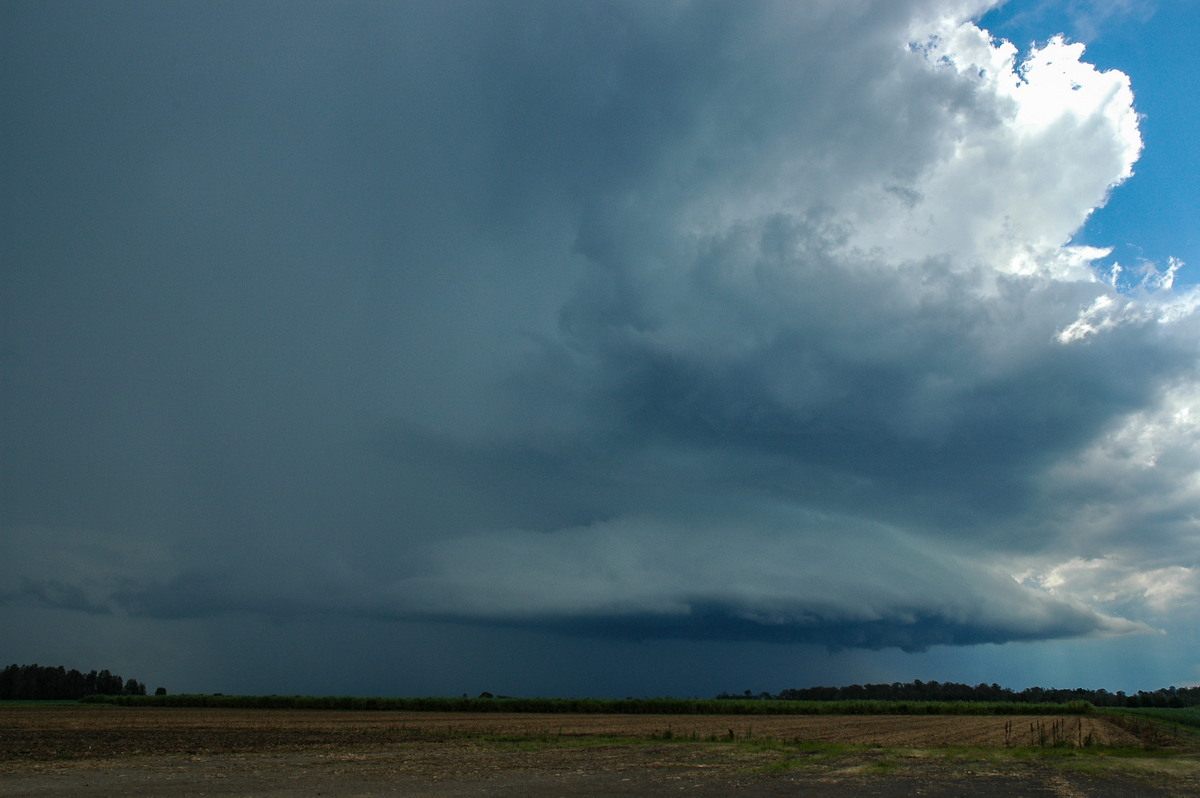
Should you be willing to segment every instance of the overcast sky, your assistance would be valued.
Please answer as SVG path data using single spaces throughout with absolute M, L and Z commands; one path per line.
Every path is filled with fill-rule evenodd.
M 1167 52 L 1198 15 L 1195 0 L 1063 2 L 963 0 L 813 0 L 809 2 L 29 2 L 0 2 L 0 659 L 113 671 L 179 692 L 581 695 L 681 695 L 910 679 L 1135 690 L 1200 681 L 1200 407 L 1200 291 L 1187 260 L 1195 250 L 1194 95 Z

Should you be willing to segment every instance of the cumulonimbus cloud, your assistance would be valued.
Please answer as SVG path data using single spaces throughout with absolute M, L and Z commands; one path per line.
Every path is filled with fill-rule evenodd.
M 607 467 L 653 474 L 658 502 L 741 510 L 741 521 L 717 528 L 660 506 L 647 522 L 648 500 L 608 493 L 605 523 L 541 533 L 494 529 L 435 543 L 428 574 L 396 585 L 397 604 L 421 611 L 639 635 L 753 637 L 868 646 L 998 642 L 1146 630 L 980 564 L 1038 549 L 1069 550 L 1078 541 L 1066 522 L 1087 499 L 1069 495 L 1051 474 L 1119 419 L 1150 405 L 1196 355 L 1163 305 L 1141 305 L 1102 283 L 1089 263 L 1102 252 L 1069 245 L 1069 238 L 1131 170 L 1142 148 L 1128 78 L 1083 63 L 1083 46 L 1055 38 L 1024 58 L 968 21 L 941 19 L 881 36 L 833 40 L 821 65 L 765 47 L 718 77 L 686 122 L 661 132 L 645 169 L 590 197 L 575 246 L 590 264 L 586 288 L 564 309 L 563 332 L 573 359 L 552 361 L 556 377 L 569 362 L 590 422 L 575 440 L 583 452 L 605 451 Z M 833 113 L 803 102 L 806 95 L 823 96 L 865 47 L 873 68 L 837 104 L 828 129 L 816 134 L 805 117 Z M 842 515 L 840 527 L 773 516 L 772 502 Z M 1100 307 L 1113 309 L 1085 346 L 1069 333 Z M 932 545 L 896 549 L 887 527 Z M 793 90 L 791 109 L 758 105 Z M 760 97 L 749 75 L 771 75 Z M 762 113 L 750 127 L 745 107 Z
M 1135 632 L 1193 599 L 1200 434 L 1190 410 L 1197 393 L 1197 293 L 1172 285 L 1179 264 L 1145 268 L 1141 280 L 1096 271 L 1100 250 L 1070 243 L 1080 226 L 1132 172 L 1142 147 L 1129 77 L 1089 66 L 1083 45 L 1053 37 L 1024 55 L 972 23 L 991 2 L 902 2 L 425 5 L 372 11 L 372 48 L 336 27 L 305 26 L 302 45 L 339 53 L 346 74 L 298 58 L 295 75 L 265 63 L 245 74 L 226 111 L 161 143 L 158 157 L 130 180 L 155 225 L 210 224 L 220 245 L 172 254 L 200 265 L 173 291 L 187 335 L 135 336 L 108 322 L 69 343 L 142 380 L 134 397 L 91 379 L 109 416 L 82 420 L 103 463 L 107 440 L 119 440 L 130 470 L 70 476 L 88 498 L 68 513 L 55 502 L 64 470 L 37 455 L 56 438 L 12 433 L 50 488 L 8 547 L 0 601 L 163 618 L 327 612 L 531 626 L 587 635 L 751 639 L 904 649 Z M 71 525 L 103 527 L 102 543 L 58 564 L 11 543 L 34 535 L 75 541 Z M 142 311 L 115 291 L 102 322 Z M 282 90 L 310 99 L 293 116 L 270 103 Z M 1099 570 L 1121 575 L 1119 596 L 1092 589 Z M 18 345 L 52 347 L 44 361 L 59 363 L 55 339 L 30 333 Z M 1139 588 L 1150 573 L 1170 578 L 1170 590 Z M 156 260 L 130 285 L 156 285 Z M 287 129 L 285 153 L 262 133 Z M 284 189 L 312 188 L 307 205 Z

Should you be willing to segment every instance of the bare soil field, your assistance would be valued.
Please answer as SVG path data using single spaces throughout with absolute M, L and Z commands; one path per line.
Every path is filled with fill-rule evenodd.
M 250 795 L 567 796 L 761 795 L 848 796 L 952 795 L 1171 796 L 1200 795 L 1200 761 L 1187 749 L 1138 754 L 1141 739 L 1097 716 L 721 716 L 497 714 L 142 708 L 56 706 L 0 708 L 0 796 Z M 1052 728 L 1062 746 L 1041 749 Z

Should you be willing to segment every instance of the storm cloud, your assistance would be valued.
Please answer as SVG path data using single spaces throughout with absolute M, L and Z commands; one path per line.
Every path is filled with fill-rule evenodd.
M 1142 146 L 1129 78 L 1088 65 L 1084 45 L 1054 38 L 1024 54 L 974 24 L 990 2 L 609 3 L 67 4 L 6 9 L 4 117 L 4 264 L 0 599 L 12 613 L 34 606 L 139 619 L 324 616 L 536 629 L 572 637 L 762 641 L 905 649 L 1146 633 L 1193 606 L 1200 502 L 1196 290 L 1172 284 L 1178 263 L 1107 272 L 1071 237 L 1133 171 Z

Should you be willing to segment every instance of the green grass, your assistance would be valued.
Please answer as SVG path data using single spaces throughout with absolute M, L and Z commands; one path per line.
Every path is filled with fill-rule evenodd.
M 1118 717 L 1123 716 L 1137 718 L 1144 718 L 1165 723 L 1176 725 L 1192 733 L 1200 733 L 1200 707 L 1188 707 L 1186 708 L 1126 708 L 1107 710 L 1105 712 Z
M 1105 709 L 1102 713 L 1117 725 L 1133 733 L 1143 740 L 1157 747 L 1184 748 L 1195 749 L 1200 739 L 1200 706 L 1186 708 L 1123 708 Z
M 1031 766 L 1060 768 L 1074 772 L 1098 775 L 1195 775 L 1200 774 L 1200 762 L 1177 751 L 1095 747 L 1077 748 L 1030 746 L 961 746 L 922 748 L 767 740 L 749 740 L 736 743 L 737 750 L 755 755 L 758 762 L 745 768 L 745 772 L 772 774 L 802 771 L 828 772 L 831 768 L 842 774 L 887 775 L 915 768 L 952 766 L 965 772 L 981 768 L 1006 770 Z
M 1152 779 L 1156 775 L 1190 778 L 1200 776 L 1200 761 L 1178 750 L 1094 746 L 1081 748 L 1058 746 L 941 746 L 922 748 L 767 738 L 692 737 L 659 733 L 650 737 L 580 737 L 549 735 L 529 737 L 488 737 L 485 741 L 521 750 L 536 750 L 611 746 L 647 746 L 667 741 L 673 745 L 692 745 L 711 752 L 709 761 L 739 763 L 741 772 L 752 774 L 777 774 L 799 772 L 837 772 L 844 775 L 887 776 L 914 768 L 948 766 L 969 769 L 1051 767 L 1089 775 L 1137 776 Z

